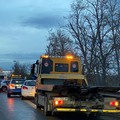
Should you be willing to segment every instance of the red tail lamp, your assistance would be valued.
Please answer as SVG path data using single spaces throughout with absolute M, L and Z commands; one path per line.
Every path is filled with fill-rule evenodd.
M 110 106 L 114 107 L 118 107 L 119 106 L 119 102 L 117 101 L 111 101 L 110 104 Z
M 29 89 L 25 86 L 22 86 L 23 91 L 24 90 L 25 90 Z
M 54 105 L 59 106 L 59 105 L 63 105 L 64 103 L 64 101 L 62 100 L 54 100 Z
M 9 88 L 11 88 L 11 89 L 15 87 L 15 85 L 13 84 L 9 84 Z

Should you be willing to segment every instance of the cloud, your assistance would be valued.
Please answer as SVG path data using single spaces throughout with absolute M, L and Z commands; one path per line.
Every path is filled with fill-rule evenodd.
M 0 0 L 0 67 L 4 68 L 5 69 L 9 69 L 11 68 L 13 64 L 13 60 L 17 60 L 21 62 L 31 63 L 35 60 L 39 58 L 39 53 L 45 53 L 45 49 L 48 41 L 47 40 L 48 33 L 49 29 L 58 27 L 60 25 L 58 24 L 63 25 L 65 21 L 64 22 L 63 16 L 67 15 L 70 9 L 70 5 L 73 0 Z M 38 55 L 30 54 L 32 53 L 38 53 Z M 14 54 L 12 56 L 11 52 L 12 53 Z
M 48 44 L 47 42 L 47 38 L 49 29 L 53 28 L 53 29 L 59 26 L 59 24 L 63 26 L 64 22 L 63 16 L 65 16 L 69 9 L 69 6 L 72 0 L 62 0 L 58 1 L 54 0 L 47 0 L 47 2 L 44 0 L 11 0 L 9 3 L 9 0 L 4 0 L 0 2 L 0 54 L 3 53 L 27 53 L 39 51 L 45 51 L 46 45 Z
M 36 52 L 40 51 L 45 52 L 45 50 L 47 42 L 46 37 L 48 33 L 48 31 L 43 29 L 38 29 L 30 27 L 16 26 L 18 27 L 15 27 L 7 29 L 0 29 L 0 52 L 1 50 L 0 54 L 3 53 L 27 53 Z
M 39 52 L 41 53 L 37 53 L 25 54 L 21 53 L 23 54 L 19 53 L 15 54 L 17 53 L 10 54 L 12 53 L 8 54 L 0 54 L 0 68 L 2 68 L 4 70 L 11 70 L 14 64 L 14 61 L 21 63 L 19 64 L 24 64 L 29 65 L 36 62 L 37 58 L 38 60 L 39 58 L 43 53 Z
M 21 23 L 26 26 L 36 27 L 34 28 L 40 28 L 38 29 L 43 28 L 41 29 L 45 28 L 46 29 L 51 28 L 55 27 L 54 28 L 59 26 L 59 24 L 63 24 L 63 20 L 62 17 L 56 15 L 52 16 L 53 15 L 50 16 L 46 14 L 46 16 L 36 15 L 38 16 L 31 17 Z

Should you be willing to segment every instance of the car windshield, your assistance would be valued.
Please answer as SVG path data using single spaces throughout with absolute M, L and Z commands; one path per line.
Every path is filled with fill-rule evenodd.
M 12 82 L 10 83 L 15 84 L 23 84 L 25 80 L 12 80 Z
M 27 86 L 35 86 L 35 83 L 37 82 L 33 81 L 28 81 L 24 84 Z

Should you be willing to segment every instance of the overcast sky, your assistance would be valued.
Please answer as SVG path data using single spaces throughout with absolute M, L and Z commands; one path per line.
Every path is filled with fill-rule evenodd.
M 0 67 L 4 69 L 11 69 L 13 65 L 13 61 L 17 61 L 21 63 L 32 63 L 36 60 L 39 59 L 39 55 L 42 53 L 45 53 L 45 49 L 47 44 L 48 31 L 55 28 L 59 27 L 59 24 L 63 25 L 65 21 L 64 16 L 68 15 L 70 11 L 70 6 L 73 1 L 74 0 L 0 0 Z
M 48 35 L 48 31 L 52 28 L 54 28 L 58 27 L 58 23 L 61 24 L 65 23 L 64 22 L 64 20 L 63 16 L 65 16 L 69 14 L 70 8 L 70 4 L 74 1 L 72 0 L 0 0 L 0 54 L 11 53 L 35 53 L 44 52 L 47 44 L 47 42 L 46 40 Z

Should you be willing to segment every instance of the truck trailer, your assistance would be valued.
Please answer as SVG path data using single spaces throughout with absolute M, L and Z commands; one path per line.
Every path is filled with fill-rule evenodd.
M 44 110 L 44 114 L 47 115 L 55 115 L 55 113 L 62 112 L 82 112 L 87 114 L 102 113 L 116 113 L 120 112 L 120 102 L 116 97 L 112 96 L 105 96 L 102 92 L 103 90 L 104 92 L 106 88 L 94 87 L 90 87 L 87 80 L 85 75 L 82 74 L 82 66 L 81 59 L 78 57 L 70 55 L 62 56 L 52 56 L 44 55 L 32 65 L 31 70 L 31 74 L 35 76 L 36 76 L 36 87 L 35 100 L 36 108 L 43 108 Z

